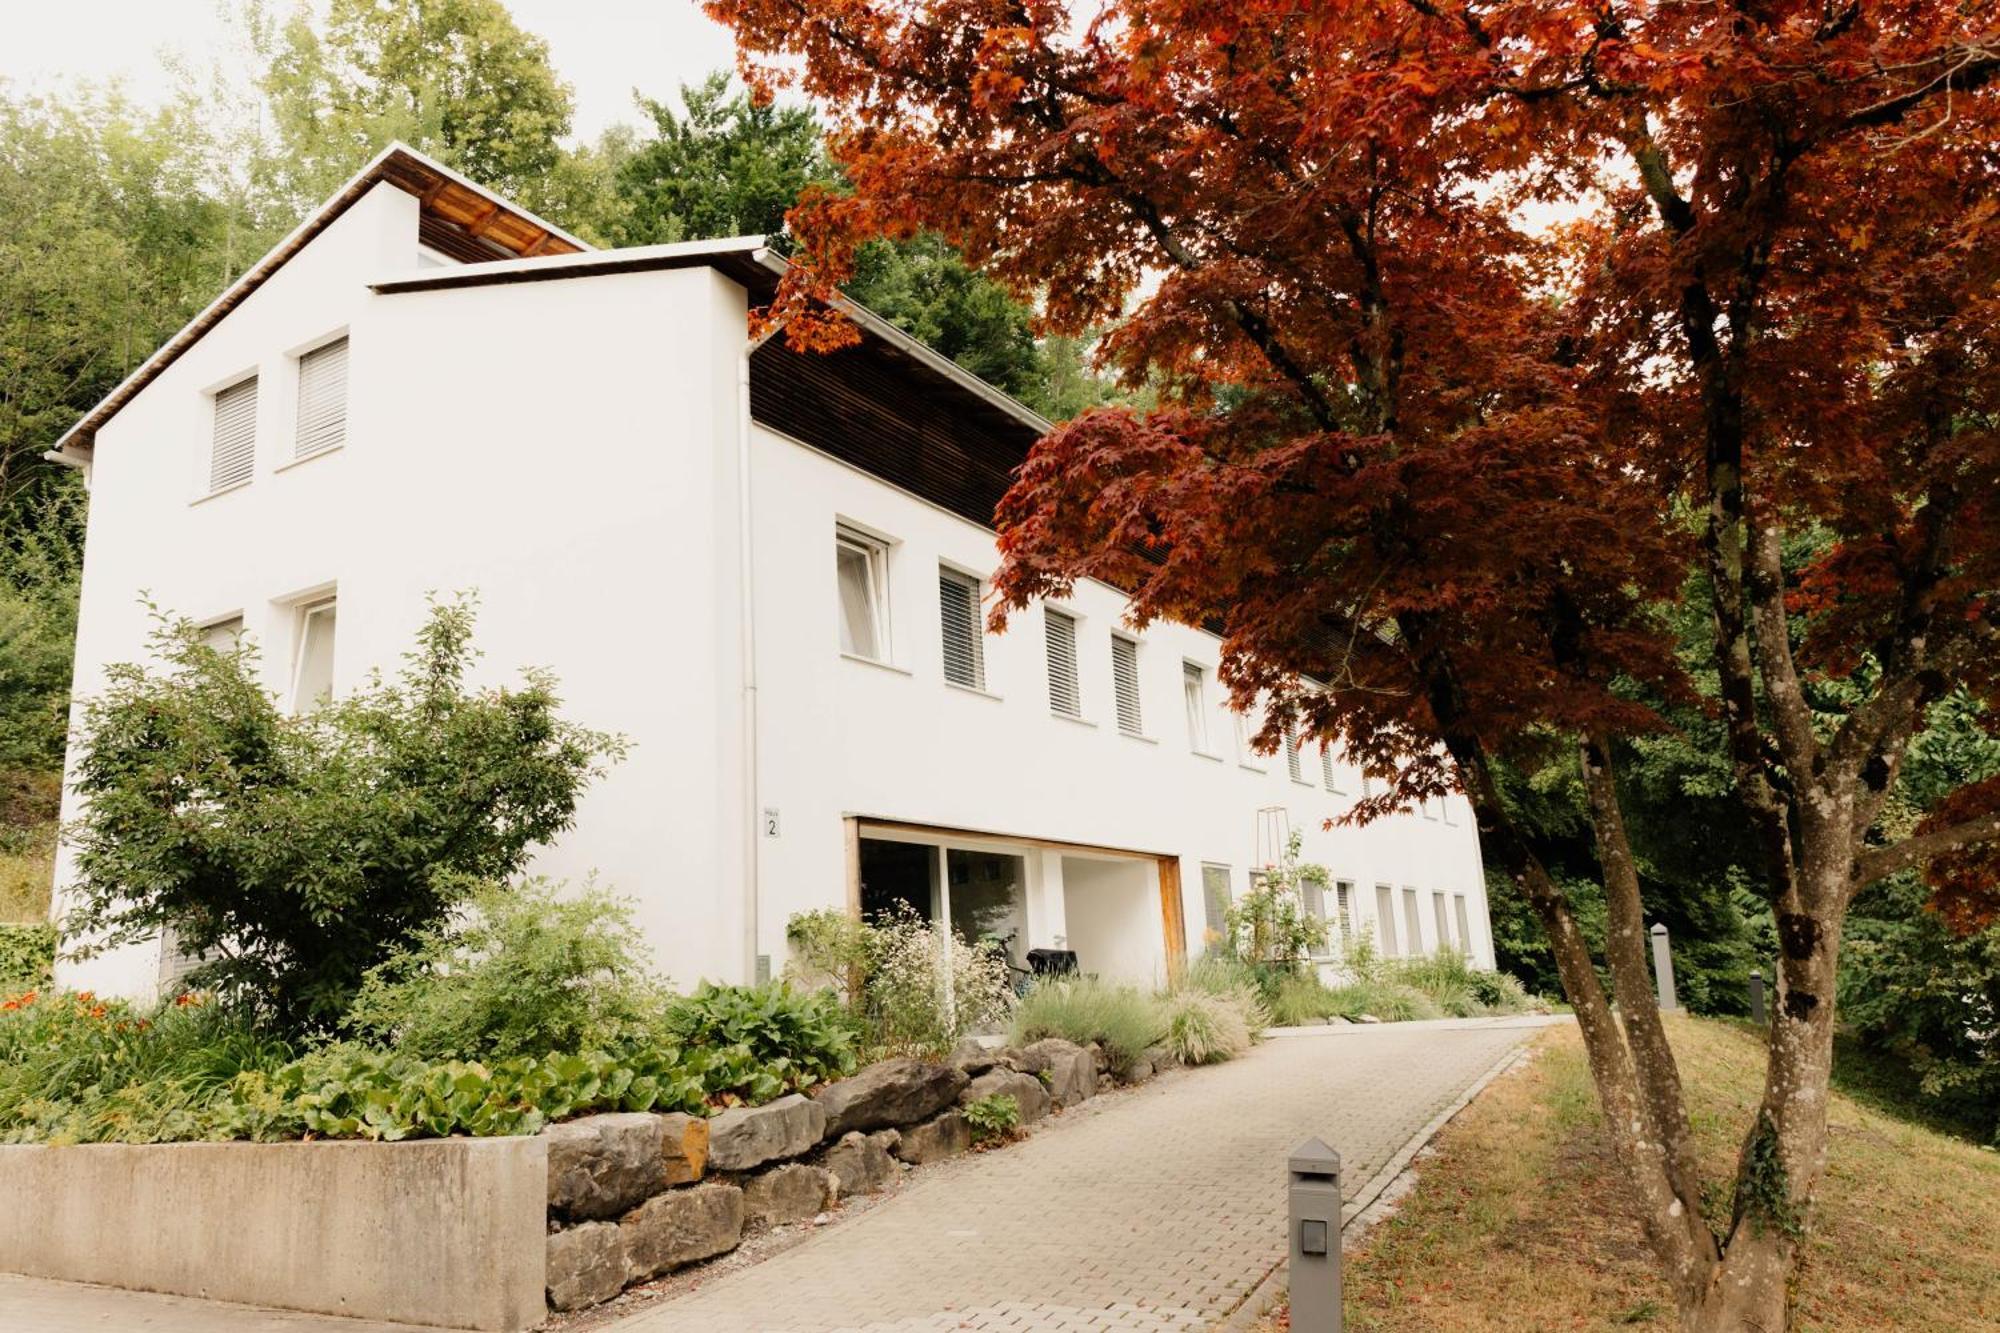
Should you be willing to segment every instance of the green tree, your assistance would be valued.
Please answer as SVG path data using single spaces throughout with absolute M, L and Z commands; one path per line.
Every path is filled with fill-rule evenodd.
M 546 40 L 521 30 L 500 0 L 332 0 L 322 24 L 304 7 L 282 22 L 272 22 L 261 0 L 253 0 L 247 12 L 253 39 L 266 63 L 260 82 L 276 134 L 276 150 L 263 166 L 269 184 L 302 210 L 315 205 L 380 148 L 398 139 L 439 158 L 478 182 L 553 216 L 588 208 L 578 197 L 561 141 L 571 128 L 574 95 L 551 67 Z
M 532 849 L 570 826 L 581 790 L 623 742 L 561 720 L 552 679 L 531 671 L 520 688 L 473 691 L 465 685 L 474 617 L 464 601 L 435 606 L 397 681 L 374 678 L 352 695 L 304 715 L 287 715 L 254 677 L 255 647 L 246 641 L 227 653 L 206 645 L 191 622 L 160 617 L 151 647 L 165 668 L 119 665 L 82 715 L 73 773 L 86 810 L 73 831 L 76 873 L 64 932 L 87 954 L 171 931 L 180 949 L 210 959 L 193 976 L 197 984 L 225 990 L 288 1031 L 327 1027 L 342 1019 L 367 973 L 441 921 L 475 882 L 503 879 L 519 870 Z
M 781 236 L 786 213 L 807 185 L 830 183 L 833 178 L 818 125 L 809 110 L 756 103 L 744 90 L 733 90 L 728 72 L 716 71 L 699 83 L 680 86 L 681 112 L 665 102 L 641 98 L 638 105 L 652 121 L 652 136 L 628 144 L 614 172 L 620 215 L 604 228 L 609 239 L 619 245 L 640 245 L 745 235 Z

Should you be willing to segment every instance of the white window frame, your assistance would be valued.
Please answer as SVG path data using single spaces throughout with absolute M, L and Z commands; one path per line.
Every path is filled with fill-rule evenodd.
M 1397 900 L 1395 886 L 1385 882 L 1376 882 L 1375 887 L 1375 904 L 1376 944 L 1382 956 L 1388 958 L 1400 957 L 1399 936 L 1396 919 Z
M 1226 912 L 1233 902 L 1233 867 L 1221 863 L 1203 862 L 1201 866 L 1204 916 L 1204 940 L 1209 932 L 1225 938 L 1228 930 Z M 1210 876 L 1211 871 L 1220 872 L 1222 893 L 1219 905 L 1212 900 L 1209 891 L 1211 887 Z
M 1453 945 L 1451 924 L 1447 893 L 1443 890 L 1434 889 L 1432 893 L 1433 909 L 1438 936 L 1439 948 Z M 1459 947 L 1463 949 L 1462 943 Z
M 885 665 L 893 661 L 888 581 L 889 541 L 845 521 L 835 521 L 835 579 L 837 623 L 835 641 L 842 655 L 856 660 Z M 873 655 L 850 650 L 840 643 L 845 620 L 844 594 L 839 577 L 839 555 L 842 550 L 851 550 L 862 557 L 868 585 L 865 591 L 877 652 Z
M 1143 693 L 1140 665 L 1141 650 L 1139 640 L 1130 636 L 1113 633 L 1111 637 L 1111 670 L 1113 685 L 1114 717 L 1120 734 L 1137 739 L 1148 739 L 1144 729 Z M 1128 647 L 1131 667 L 1129 682 L 1120 671 L 1119 645 Z M 1129 701 L 1126 696 L 1129 684 Z
M 1303 776 L 1302 741 L 1295 724 L 1285 727 L 1284 738 L 1288 777 L 1296 784 L 1307 786 L 1313 785 Z
M 1209 723 L 1208 670 L 1202 663 L 1184 659 L 1182 679 L 1184 705 L 1187 716 L 1190 750 L 1197 755 L 1213 757 Z
M 326 592 L 295 603 L 292 665 L 289 695 L 294 715 L 304 714 L 317 706 L 319 700 L 305 701 L 301 696 L 308 641 L 314 618 L 331 612 L 335 619 L 333 650 L 337 661 L 338 645 L 337 615 L 339 599 L 336 592 Z M 331 669 L 329 675 L 328 698 L 332 698 Z
M 981 694 L 989 694 L 984 655 L 984 626 L 981 611 L 985 584 L 983 578 L 945 562 L 938 565 L 939 586 L 941 675 L 948 686 Z M 965 591 L 970 617 L 969 667 L 972 678 L 970 682 L 954 679 L 947 635 L 949 631 L 944 618 L 944 588 L 948 584 Z
M 1251 717 L 1247 712 L 1231 709 L 1239 765 L 1248 770 L 1259 773 L 1267 772 L 1268 766 L 1254 748 L 1252 741 L 1255 730 Z
M 1405 927 L 1410 937 L 1409 944 L 1415 947 L 1406 956 L 1413 957 L 1423 957 L 1428 951 L 1423 946 L 1422 916 L 1419 891 L 1415 886 L 1403 885 L 1401 891 L 1401 903 Z
M 1341 795 L 1345 794 L 1338 781 L 1337 766 L 1331 751 L 1331 746 L 1323 743 L 1320 748 L 1323 789 L 1330 794 Z
M 1459 934 L 1459 948 L 1469 959 L 1472 955 L 1473 949 L 1471 934 L 1471 921 L 1468 897 L 1465 893 L 1453 893 L 1454 910 Z

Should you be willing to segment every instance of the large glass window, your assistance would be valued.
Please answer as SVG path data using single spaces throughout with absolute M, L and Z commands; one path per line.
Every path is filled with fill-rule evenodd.
M 839 598 L 841 652 L 879 662 L 887 658 L 886 544 L 841 525 L 836 530 L 836 568 Z

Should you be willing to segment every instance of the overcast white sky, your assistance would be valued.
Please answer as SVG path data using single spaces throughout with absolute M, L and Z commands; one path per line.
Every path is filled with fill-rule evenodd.
M 0 4 L 0 77 L 19 91 L 59 92 L 67 81 L 121 79 L 135 99 L 151 102 L 173 86 L 160 55 L 171 51 L 194 68 L 206 68 L 226 53 L 231 31 L 216 0 L 58 0 L 50 5 L 8 0 Z M 705 17 L 695 0 L 505 0 L 522 27 L 547 39 L 556 70 L 576 89 L 578 137 L 589 139 L 613 122 L 636 120 L 630 95 L 634 87 L 659 98 L 734 59 L 729 32 Z

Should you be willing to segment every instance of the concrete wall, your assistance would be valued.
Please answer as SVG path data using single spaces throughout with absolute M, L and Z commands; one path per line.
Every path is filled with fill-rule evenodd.
M 0 1269 L 32 1276 L 371 1319 L 481 1330 L 527 1330 L 544 1318 L 547 1176 L 545 1139 L 527 1136 L 387 1144 L 341 1143 L 12 1146 L 0 1148 Z

